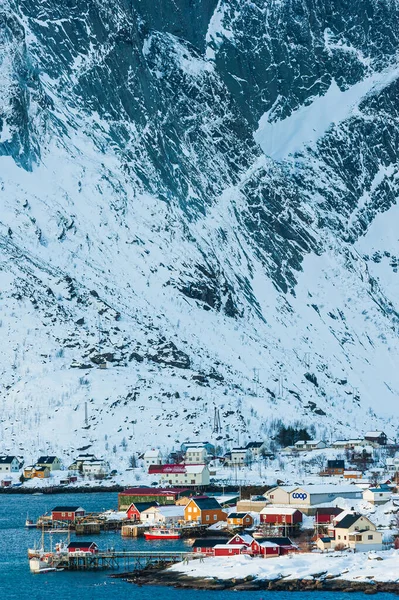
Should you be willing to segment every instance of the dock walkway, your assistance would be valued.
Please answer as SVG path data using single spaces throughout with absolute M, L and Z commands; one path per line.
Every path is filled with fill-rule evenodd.
M 126 571 L 139 571 L 151 565 L 166 565 L 192 559 L 196 556 L 192 552 L 172 551 L 111 551 L 93 553 L 85 552 L 77 552 L 65 554 L 53 554 L 49 561 L 49 566 L 67 570 L 102 570 L 111 569 L 116 570 L 122 568 Z

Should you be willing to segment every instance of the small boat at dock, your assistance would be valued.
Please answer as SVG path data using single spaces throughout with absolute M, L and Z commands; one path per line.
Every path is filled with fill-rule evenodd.
M 25 527 L 28 528 L 37 528 L 37 523 L 27 517 L 25 523 Z
M 157 528 L 153 528 L 143 534 L 146 540 L 172 539 L 178 539 L 181 537 L 181 533 L 175 529 Z

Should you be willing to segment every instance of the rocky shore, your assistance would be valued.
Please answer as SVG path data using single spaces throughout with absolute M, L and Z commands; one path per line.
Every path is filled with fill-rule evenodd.
M 160 569 L 153 567 L 149 567 L 137 573 L 125 573 L 111 576 L 123 579 L 130 583 L 140 585 L 169 586 L 179 588 L 205 590 L 222 590 L 229 589 L 239 591 L 269 590 L 274 591 L 314 591 L 361 592 L 368 594 L 375 594 L 381 592 L 385 592 L 399 594 L 399 582 L 381 582 L 375 581 L 371 578 L 366 581 L 350 581 L 322 573 L 317 574 L 311 578 L 295 579 L 282 578 L 270 580 L 264 579 L 256 579 L 252 577 L 224 579 L 201 577 L 191 577 L 181 573 L 167 569 Z

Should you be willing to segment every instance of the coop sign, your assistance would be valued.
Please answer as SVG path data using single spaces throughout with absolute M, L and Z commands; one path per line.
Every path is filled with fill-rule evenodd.
M 292 498 L 295 499 L 305 500 L 308 496 L 306 493 L 300 493 L 296 492 L 292 494 Z

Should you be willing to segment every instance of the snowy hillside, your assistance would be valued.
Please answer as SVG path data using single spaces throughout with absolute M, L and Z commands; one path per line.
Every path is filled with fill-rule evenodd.
M 223 447 L 269 434 L 272 419 L 314 424 L 319 435 L 329 439 L 381 427 L 392 437 L 397 436 L 399 373 L 396 367 L 399 345 L 397 197 L 399 132 L 398 0 L 339 2 L 217 0 L 141 0 L 134 9 L 128 1 L 89 0 L 84 11 L 80 2 L 4 0 L 0 24 L 0 332 L 3 341 L 0 359 L 1 449 L 33 456 L 38 452 L 70 453 L 85 446 L 105 455 L 114 445 L 131 453 L 149 445 L 170 448 L 188 438 L 211 438 L 214 406 L 221 408 Z

